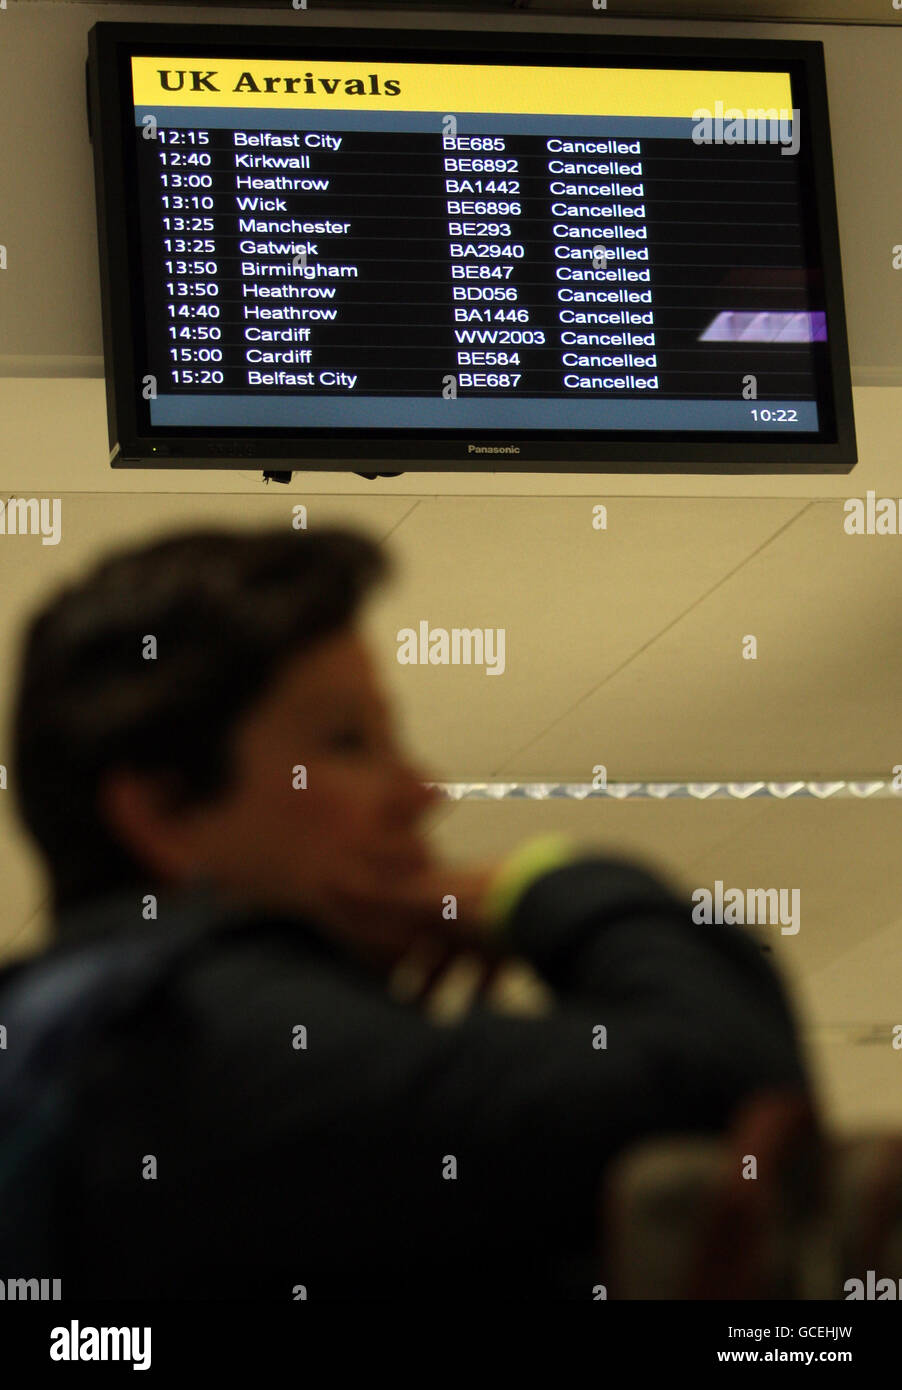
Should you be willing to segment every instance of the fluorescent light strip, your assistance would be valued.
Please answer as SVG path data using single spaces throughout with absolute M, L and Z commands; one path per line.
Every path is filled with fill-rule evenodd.
M 895 790 L 891 779 L 863 778 L 854 781 L 834 779 L 819 781 L 795 780 L 763 782 L 701 782 L 686 783 L 610 782 L 604 789 L 581 783 L 479 782 L 439 782 L 426 784 L 437 788 L 450 800 L 491 799 L 583 799 L 646 800 L 687 799 L 707 800 L 726 799 L 746 800 L 751 799 L 879 799 L 900 797 L 902 792 Z

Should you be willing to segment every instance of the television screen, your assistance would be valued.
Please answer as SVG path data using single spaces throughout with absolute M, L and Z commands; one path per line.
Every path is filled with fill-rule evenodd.
M 89 34 L 89 117 L 95 155 L 111 461 L 114 466 L 247 468 L 249 459 L 283 468 L 358 470 L 374 462 L 435 471 L 849 471 L 856 459 L 823 55 L 820 43 L 653 39 L 538 33 L 99 24 Z

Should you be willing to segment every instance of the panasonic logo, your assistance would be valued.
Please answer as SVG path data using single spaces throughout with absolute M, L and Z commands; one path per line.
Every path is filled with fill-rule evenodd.
M 499 446 L 484 446 L 473 444 L 468 444 L 468 454 L 478 453 L 479 454 L 520 454 L 520 447 L 515 445 Z

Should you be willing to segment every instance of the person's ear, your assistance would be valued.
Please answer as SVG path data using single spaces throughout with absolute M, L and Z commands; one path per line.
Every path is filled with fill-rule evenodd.
M 117 768 L 106 773 L 98 786 L 98 804 L 102 815 L 113 836 L 123 843 L 133 858 L 163 880 L 179 882 L 189 879 L 196 873 L 195 856 L 190 837 L 177 814 L 172 810 L 168 788 L 161 778 Z

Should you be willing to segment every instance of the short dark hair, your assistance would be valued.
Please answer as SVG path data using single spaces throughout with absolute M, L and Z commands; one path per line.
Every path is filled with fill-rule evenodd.
M 12 782 L 19 812 L 48 862 L 55 915 L 106 893 L 146 884 L 149 877 L 107 825 L 97 803 L 101 776 L 115 767 L 162 775 L 172 782 L 172 806 L 185 807 L 217 800 L 231 782 L 230 736 L 237 719 L 257 701 L 290 659 L 351 625 L 367 589 L 391 573 L 391 564 L 377 542 L 360 533 L 335 526 L 315 531 L 196 529 L 110 554 L 84 578 L 64 588 L 32 618 L 26 632 L 13 714 Z M 156 659 L 144 659 L 142 652 L 148 637 L 156 638 Z

